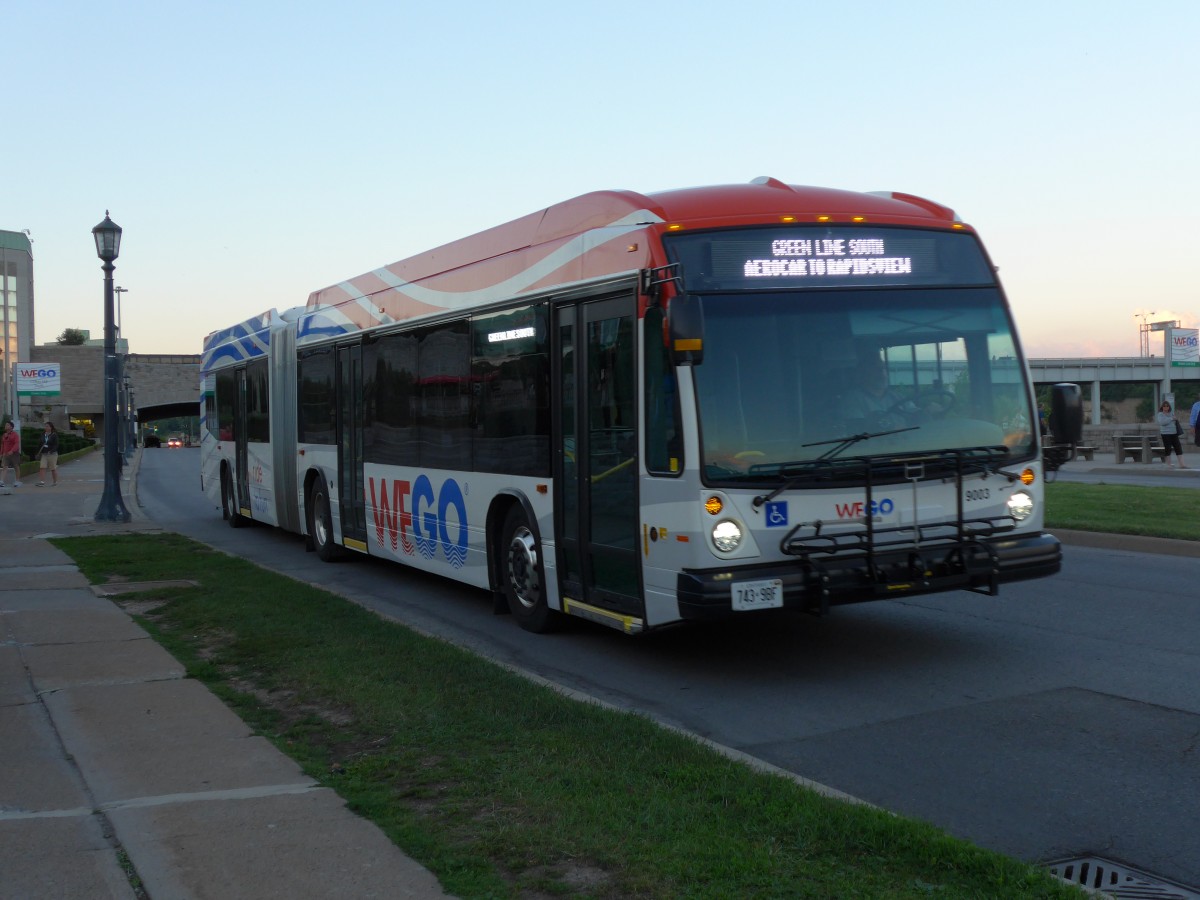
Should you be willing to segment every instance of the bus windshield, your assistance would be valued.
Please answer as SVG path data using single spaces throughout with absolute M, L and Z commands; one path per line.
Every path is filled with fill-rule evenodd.
M 1009 460 L 1032 456 L 1036 446 L 1031 425 L 1036 419 L 1006 307 L 999 289 L 993 286 L 706 293 L 701 296 L 704 319 L 704 358 L 693 368 L 705 480 L 710 484 L 772 481 L 788 474 L 788 465 L 837 456 L 853 457 L 1007 446 Z

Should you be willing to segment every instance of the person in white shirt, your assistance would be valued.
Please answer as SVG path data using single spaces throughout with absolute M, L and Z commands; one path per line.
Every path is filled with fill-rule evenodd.
M 1164 460 L 1169 466 L 1173 466 L 1170 453 L 1174 452 L 1177 458 L 1179 469 L 1187 468 L 1183 461 L 1183 452 L 1180 437 L 1182 429 L 1174 414 L 1170 403 L 1164 399 L 1156 415 L 1156 421 L 1159 426 L 1163 445 L 1165 449 Z

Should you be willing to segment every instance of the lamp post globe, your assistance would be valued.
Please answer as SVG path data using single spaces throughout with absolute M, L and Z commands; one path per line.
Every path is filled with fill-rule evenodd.
M 105 474 L 103 494 L 93 520 L 99 522 L 129 522 L 131 516 L 121 497 L 120 484 L 121 459 L 118 450 L 117 373 L 118 369 L 115 345 L 113 263 L 119 254 L 122 229 L 112 221 L 107 210 L 104 220 L 93 229 L 97 255 L 103 261 L 104 281 L 104 467 Z
M 92 229 L 98 257 L 109 265 L 118 257 L 122 230 L 118 225 L 111 220 L 106 209 L 106 215 L 103 221 Z

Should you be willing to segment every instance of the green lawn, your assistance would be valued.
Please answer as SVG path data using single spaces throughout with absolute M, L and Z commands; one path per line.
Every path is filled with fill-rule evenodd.
M 1195 540 L 1200 540 L 1200 518 L 1197 514 L 1200 490 L 1185 488 L 1158 487 L 1052 482 L 1046 487 L 1046 528 L 1061 528 Z
M 1083 896 L 1035 868 L 957 840 L 927 824 L 820 796 L 786 778 L 759 772 L 641 717 L 574 700 L 446 643 L 419 635 L 344 600 L 172 534 L 56 539 L 92 581 L 194 579 L 200 586 L 136 595 L 138 621 L 250 724 L 384 830 L 399 847 L 435 872 L 447 891 L 462 898 L 546 897 L 651 898 L 1042 898 Z

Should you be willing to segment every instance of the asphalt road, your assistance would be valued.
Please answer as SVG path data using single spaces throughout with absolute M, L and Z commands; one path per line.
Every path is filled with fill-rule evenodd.
M 1067 546 L 1064 572 L 1054 578 L 1006 586 L 996 598 L 962 592 L 840 608 L 828 617 L 756 617 L 719 626 L 681 628 L 634 638 L 581 622 L 552 637 L 525 634 L 507 617 L 494 616 L 485 593 L 371 559 L 324 565 L 297 538 L 262 526 L 231 530 L 198 491 L 198 449 L 146 451 L 138 476 L 138 499 L 147 515 L 167 527 L 349 597 L 366 606 L 503 662 L 680 727 L 889 809 L 932 822 L 956 835 L 1031 862 L 1097 854 L 1189 885 L 1200 885 L 1200 615 L 1194 558 Z

